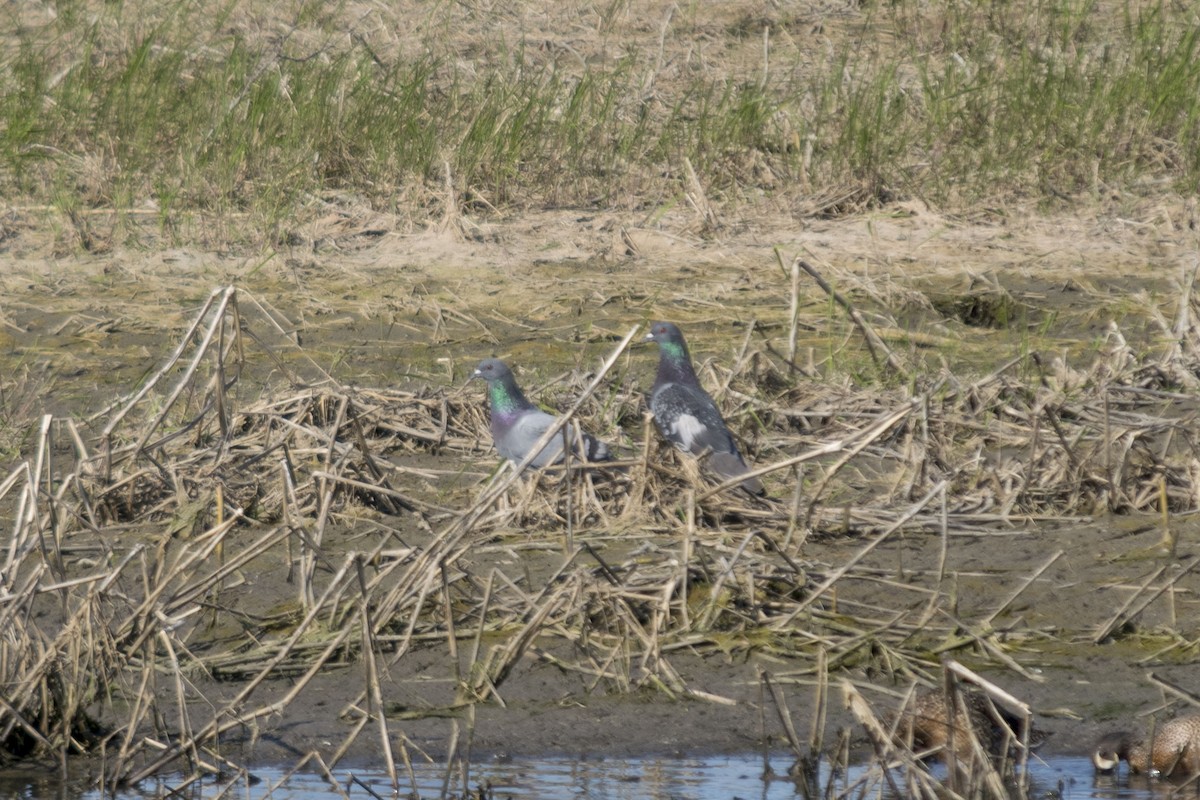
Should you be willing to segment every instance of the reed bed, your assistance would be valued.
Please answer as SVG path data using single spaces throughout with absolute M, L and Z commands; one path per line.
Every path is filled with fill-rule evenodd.
M 479 703 L 503 703 L 508 678 L 534 658 L 581 676 L 590 691 L 658 693 L 718 704 L 733 700 L 689 685 L 674 665 L 676 655 L 757 651 L 784 657 L 792 667 L 763 682 L 818 686 L 822 708 L 829 676 L 884 672 L 893 680 L 939 683 L 939 658 L 952 652 L 1035 681 L 990 624 L 1041 572 L 1036 572 L 981 620 L 957 620 L 942 575 L 894 584 L 897 600 L 889 610 L 854 604 L 848 583 L 892 581 L 869 562 L 872 551 L 902 532 L 981 532 L 1112 512 L 1193 510 L 1200 494 L 1192 389 L 1200 378 L 1200 340 L 1192 322 L 1196 301 L 1189 282 L 1173 321 L 1160 320 L 1166 346 L 1139 353 L 1111 326 L 1090 367 L 1078 368 L 1032 353 L 972 381 L 944 371 L 924 377 L 877 336 L 871 349 L 881 365 L 909 378 L 893 389 L 798 377 L 793 363 L 748 337 L 735 371 L 716 375 L 727 416 L 748 431 L 747 446 L 774 499 L 760 500 L 708 482 L 695 462 L 657 444 L 635 388 L 609 374 L 637 332 L 635 327 L 590 373 L 570 373 L 557 387 L 566 431 L 579 421 L 619 442 L 623 458 L 614 466 L 569 464 L 537 474 L 494 468 L 481 393 L 472 387 L 363 388 L 344 386 L 307 359 L 275 315 L 232 286 L 214 291 L 172 353 L 144 383 L 91 420 L 41 417 L 23 459 L 0 484 L 0 499 L 11 512 L 12 535 L 1 565 L 0 751 L 5 759 L 101 753 L 99 782 L 118 787 L 172 770 L 193 777 L 241 770 L 222 742 L 244 740 L 300 699 L 318 672 L 353 666 L 362 693 L 344 712 L 350 730 L 332 750 L 305 758 L 327 774 L 360 736 L 377 736 L 397 791 L 414 791 L 403 717 L 390 707 L 380 676 L 418 649 L 444 648 L 469 664 L 456 678 L 449 762 Z M 269 611 L 240 608 L 227 598 L 251 569 L 287 575 L 295 600 Z M 814 537 L 852 537 L 858 552 L 835 567 L 809 560 L 805 547 Z M 233 697 L 200 710 L 187 701 L 194 675 L 239 682 Z M 1095 636 L 1105 637 L 1168 588 L 1151 582 Z M 288 378 L 279 385 L 251 387 L 248 364 L 258 359 Z M 281 675 L 292 681 L 283 696 L 259 701 L 256 689 Z M 819 730 L 806 747 L 789 731 L 800 761 L 823 751 Z M 493 553 L 531 554 L 521 567 L 503 566 Z

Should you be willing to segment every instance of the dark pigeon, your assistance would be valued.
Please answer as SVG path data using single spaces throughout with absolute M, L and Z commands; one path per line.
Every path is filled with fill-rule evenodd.
M 499 359 L 484 359 L 475 370 L 471 378 L 481 378 L 487 382 L 490 405 L 490 426 L 495 446 L 500 455 L 517 465 L 526 457 L 535 443 L 555 423 L 557 418 L 541 410 L 527 399 L 517 384 L 510 368 Z M 543 467 L 564 460 L 561 431 L 542 450 L 530 464 L 535 467 Z M 611 450 L 604 442 L 584 433 L 583 440 L 586 459 L 592 462 L 612 460 Z M 577 444 L 572 450 L 573 457 L 581 457 Z M 568 436 L 575 438 L 568 425 Z
M 723 479 L 733 478 L 750 471 L 712 398 L 699 384 L 684 338 L 676 325 L 666 322 L 653 322 L 645 339 L 659 344 L 660 358 L 656 378 L 651 391 L 649 405 L 656 424 L 663 436 L 681 450 L 697 456 L 709 451 L 707 462 L 714 472 Z M 764 495 L 764 487 L 758 479 L 751 477 L 742 482 L 741 487 L 755 496 Z

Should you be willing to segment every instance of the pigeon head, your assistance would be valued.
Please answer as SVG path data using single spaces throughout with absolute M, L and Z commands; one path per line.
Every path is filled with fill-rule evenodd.
M 517 385 L 511 369 L 500 359 L 491 358 L 481 361 L 472 374 L 472 379 L 482 379 L 488 383 L 488 396 L 494 413 L 509 414 L 532 407 Z
M 651 323 L 649 331 L 645 337 L 645 341 L 653 341 L 658 344 L 662 353 L 676 360 L 689 360 L 687 348 L 682 333 L 674 323 L 660 321 Z
M 489 358 L 480 362 L 477 366 L 472 375 L 472 379 L 482 379 L 490 383 L 497 381 L 503 381 L 512 377 L 511 369 L 501 360 L 494 358 Z
M 644 340 L 658 343 L 660 355 L 657 381 L 661 383 L 670 380 L 681 380 L 695 384 L 695 375 L 688 349 L 681 332 L 674 323 L 660 321 L 651 323 L 649 331 Z

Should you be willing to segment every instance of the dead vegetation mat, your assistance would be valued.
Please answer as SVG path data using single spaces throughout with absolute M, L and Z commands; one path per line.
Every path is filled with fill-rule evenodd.
M 231 286 L 213 292 L 173 351 L 141 385 L 89 420 L 43 416 L 30 436 L 29 452 L 0 485 L 14 525 L 0 573 L 1 752 L 7 759 L 101 751 L 105 784 L 133 783 L 168 769 L 198 775 L 237 769 L 217 745 L 299 702 L 318 671 L 365 664 L 359 699 L 342 712 L 352 726 L 332 751 L 306 756 L 328 770 L 359 736 L 378 736 L 395 781 L 411 761 L 401 721 L 389 713 L 379 675 L 417 650 L 443 647 L 470 665 L 455 677 L 454 710 L 503 702 L 506 681 L 534 653 L 583 678 L 590 693 L 652 692 L 719 704 L 732 700 L 691 686 L 672 664 L 676 653 L 768 653 L 788 660 L 790 680 L 824 685 L 830 676 L 932 682 L 945 654 L 1029 676 L 1010 649 L 1026 635 L 1103 640 L 1137 613 L 1134 603 L 1094 632 L 997 631 L 1005 612 L 1036 574 L 976 620 L 957 620 L 941 574 L 901 583 L 866 565 L 869 552 L 901 531 L 946 536 L 1076 520 L 1098 512 L 1185 512 L 1200 506 L 1195 392 L 1200 379 L 1200 344 L 1190 283 L 1157 346 L 1139 352 L 1112 326 L 1091 365 L 1079 368 L 1032 352 L 973 378 L 894 365 L 909 378 L 887 388 L 810 375 L 749 337 L 731 370 L 704 375 L 771 491 L 765 501 L 707 482 L 701 466 L 658 444 L 635 386 L 608 376 L 637 332 L 634 328 L 591 372 L 572 372 L 538 396 L 554 395 L 566 427 L 578 422 L 622 445 L 617 466 L 571 465 L 537 474 L 495 468 L 483 400 L 475 387 L 362 388 L 342 385 L 307 358 L 280 316 Z M 265 571 L 287 576 L 288 602 L 230 602 L 230 589 Z M 186 700 L 197 675 L 239 682 L 234 698 L 200 710 Z M 834 567 L 807 558 L 809 541 L 848 536 L 857 553 Z M 897 601 L 887 609 L 854 602 L 850 581 L 889 584 Z M 248 363 L 269 362 L 289 379 L 265 388 L 252 383 Z M 255 700 L 258 686 L 288 675 L 291 689 L 267 703 Z M 877 337 L 872 348 L 882 363 L 893 357 Z M 1143 598 L 1163 588 L 1148 580 Z

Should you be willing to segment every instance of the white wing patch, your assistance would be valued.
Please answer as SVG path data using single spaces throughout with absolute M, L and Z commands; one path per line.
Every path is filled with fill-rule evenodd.
M 683 413 L 676 418 L 672 426 L 671 433 L 679 439 L 677 446 L 686 453 L 692 451 L 693 445 L 699 437 L 707 431 L 706 426 L 695 416 Z

